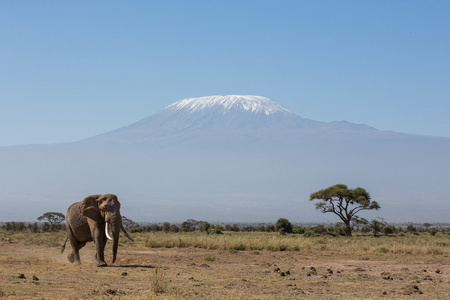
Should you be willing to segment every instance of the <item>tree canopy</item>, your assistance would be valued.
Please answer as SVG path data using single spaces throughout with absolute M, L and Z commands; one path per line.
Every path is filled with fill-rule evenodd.
M 332 212 L 338 216 L 343 221 L 346 226 L 346 234 L 351 236 L 351 228 L 350 223 L 355 215 L 362 210 L 377 210 L 381 208 L 376 201 L 371 201 L 369 193 L 365 189 L 358 187 L 354 189 L 349 189 L 345 184 L 338 184 L 316 192 L 310 195 L 310 200 L 320 200 L 316 204 L 316 208 L 324 213 Z
M 39 221 L 45 220 L 47 221 L 51 224 L 58 224 L 64 221 L 65 219 L 65 218 L 64 214 L 56 212 L 46 212 L 41 216 L 36 219 Z

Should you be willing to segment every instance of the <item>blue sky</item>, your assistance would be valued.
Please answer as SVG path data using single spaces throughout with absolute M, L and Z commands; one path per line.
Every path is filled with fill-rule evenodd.
M 125 126 L 146 117 L 183 98 L 214 95 L 245 94 L 265 96 L 301 116 L 321 121 L 345 120 L 356 123 L 363 123 L 384 130 L 450 137 L 450 1 L 165 1 L 17 1 L 0 1 L 0 146 L 36 143 L 53 143 L 74 141 Z

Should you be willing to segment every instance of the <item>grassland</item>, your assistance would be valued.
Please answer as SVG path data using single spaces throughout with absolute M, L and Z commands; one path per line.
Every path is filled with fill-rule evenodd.
M 94 245 L 91 243 L 81 250 L 82 265 L 74 266 L 67 261 L 66 256 L 70 249 L 70 245 L 64 254 L 60 254 L 60 248 L 65 238 L 64 232 L 52 233 L 7 232 L 0 230 L 0 296 L 9 299 L 182 299 L 302 299 L 310 298 L 325 299 L 380 299 L 384 298 L 405 299 L 450 299 L 450 235 L 442 233 L 431 235 L 427 233 L 384 236 L 356 235 L 352 237 L 333 236 L 307 237 L 303 235 L 280 235 L 273 233 L 236 233 L 226 232 L 222 235 L 208 235 L 204 233 L 134 233 L 135 243 L 122 238 L 117 262 L 105 268 L 97 268 L 94 259 Z M 111 262 L 111 245 L 107 244 L 106 261 Z

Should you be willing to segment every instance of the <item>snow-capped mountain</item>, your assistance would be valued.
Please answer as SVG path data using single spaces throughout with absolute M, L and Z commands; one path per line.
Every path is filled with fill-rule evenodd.
M 178 138 L 182 140 L 200 138 L 205 134 L 209 136 L 213 133 L 220 135 L 231 135 L 236 137 L 243 134 L 248 135 L 250 130 L 253 135 L 279 134 L 279 130 L 294 130 L 300 132 L 325 131 L 350 131 L 373 130 L 373 128 L 365 125 L 355 124 L 343 121 L 336 121 L 328 123 L 320 122 L 304 118 L 284 108 L 268 98 L 257 96 L 248 96 L 230 95 L 228 96 L 214 96 L 184 99 L 170 105 L 163 110 L 133 124 L 96 137 L 90 138 L 89 141 L 115 142 L 122 143 L 147 142 L 159 142 L 164 139 Z
M 341 182 L 352 188 L 360 186 L 368 190 L 374 200 L 380 203 L 381 211 L 360 213 L 366 219 L 382 217 L 389 222 L 448 222 L 450 163 L 450 138 L 444 138 L 404 134 L 377 130 L 368 126 L 342 121 L 326 123 L 304 118 L 263 97 L 234 95 L 183 99 L 148 117 L 128 126 L 80 141 L 66 144 L 6 147 L 0 148 L 0 200 L 3 204 L 0 213 L 0 221 L 33 220 L 46 211 L 64 212 L 71 203 L 79 201 L 89 194 L 116 193 L 122 202 L 122 214 L 134 220 L 148 222 L 196 220 L 235 222 L 275 222 L 280 216 L 293 222 L 338 221 L 335 216 L 314 211 L 314 203 L 308 201 L 310 193 Z M 19 207 L 29 207 L 25 214 Z
M 267 115 L 273 114 L 277 112 L 291 113 L 288 110 L 267 98 L 259 96 L 233 95 L 228 96 L 214 96 L 195 98 L 187 98 L 172 104 L 167 107 L 168 110 L 187 110 L 191 112 L 208 109 L 219 109 L 225 114 L 235 109 L 247 111 L 254 113 L 264 113 Z

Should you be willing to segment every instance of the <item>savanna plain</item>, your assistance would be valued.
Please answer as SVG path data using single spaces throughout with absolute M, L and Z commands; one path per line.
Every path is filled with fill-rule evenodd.
M 308 236 L 296 234 L 281 235 L 276 233 L 258 232 L 226 232 L 222 234 L 145 232 L 133 234 L 134 242 L 121 237 L 117 261 L 111 265 L 111 243 L 107 244 L 105 252 L 107 267 L 97 268 L 94 258 L 94 243 L 89 243 L 80 251 L 82 264 L 77 266 L 69 263 L 66 257 L 71 250 L 69 244 L 62 255 L 60 251 L 66 235 L 64 231 L 39 233 L 23 232 L 12 232 L 0 230 L 0 298 L 15 299 L 245 299 L 384 299 L 450 299 L 450 234 L 442 232 L 432 235 L 428 233 L 383 235 L 376 237 L 370 234 L 355 234 L 351 237 L 339 236 Z

